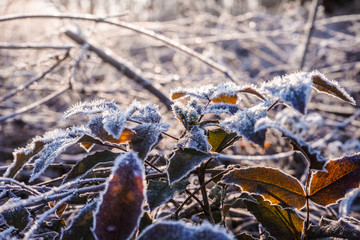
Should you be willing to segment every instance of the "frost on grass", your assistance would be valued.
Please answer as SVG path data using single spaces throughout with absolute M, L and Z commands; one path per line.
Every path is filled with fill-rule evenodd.
M 312 77 L 311 73 L 305 72 L 299 72 L 280 77 L 276 77 L 272 80 L 268 82 L 264 83 L 262 87 L 270 92 L 270 93 L 291 106 L 302 114 L 306 113 L 307 104 L 310 98 L 312 83 Z
M 140 159 L 144 159 L 151 150 L 158 145 L 162 138 L 161 133 L 167 131 L 170 125 L 166 123 L 143 123 L 145 124 L 140 124 L 136 126 L 136 127 L 132 129 L 136 134 L 134 138 L 130 141 L 130 147 L 136 152 L 138 152 Z
M 203 107 L 202 105 L 198 103 L 196 99 L 192 99 L 185 105 L 180 104 L 182 103 L 175 103 L 173 106 L 173 111 L 176 117 L 177 117 L 187 130 L 189 130 L 197 123 Z
M 205 134 L 205 130 L 196 125 L 197 126 L 193 126 L 191 130 L 185 134 L 185 136 L 178 141 L 178 147 L 182 149 L 193 149 L 198 151 L 205 152 L 205 153 L 210 151 L 211 147 L 207 140 L 207 136 Z
M 131 151 L 119 156 L 115 160 L 114 166 L 107 182 L 105 190 L 101 193 L 94 216 L 94 227 L 93 231 L 98 239 L 129 239 L 135 231 L 143 212 L 143 203 L 145 198 L 144 193 L 144 184 L 145 174 L 142 162 L 133 151 Z
M 30 221 L 30 212 L 24 207 L 20 207 L 2 212 L 0 215 L 6 222 L 7 225 L 15 227 L 17 230 L 22 231 L 27 226 Z M 4 204 L 13 204 L 14 202 L 21 201 L 21 198 L 11 198 Z
M 212 113 L 213 114 L 220 115 L 224 113 L 229 115 L 233 115 L 239 111 L 241 109 L 237 105 L 224 103 L 217 103 L 219 104 L 214 104 L 207 107 L 203 113 L 204 114 Z
M 326 165 L 327 159 L 322 156 L 319 151 L 311 147 L 311 145 L 292 133 L 273 121 L 267 118 L 265 118 L 258 121 L 255 126 L 255 130 L 260 131 L 260 130 L 264 130 L 268 128 L 274 128 L 278 130 L 291 140 L 291 142 L 294 148 L 294 150 L 297 150 L 301 152 L 305 155 L 307 160 L 309 160 L 309 164 L 311 169 L 319 170 L 323 170 L 325 163 Z
M 226 232 L 226 230 L 222 228 L 218 225 L 212 225 L 208 222 L 204 222 L 201 226 L 191 226 L 182 221 L 167 221 L 163 220 L 151 225 L 142 232 L 138 238 L 140 240 L 166 240 L 170 239 L 185 240 L 201 240 L 205 239 L 218 240 L 234 240 L 234 238 L 231 234 Z
M 0 239 L 7 240 L 18 239 L 14 236 L 14 232 L 15 233 L 17 229 L 15 227 L 11 226 L 10 227 L 0 232 Z
M 244 137 L 245 139 L 250 141 L 263 147 L 265 141 L 266 129 L 262 129 L 257 131 L 255 129 L 255 125 L 258 120 L 267 116 L 267 110 L 269 103 L 265 102 L 266 103 L 261 103 L 249 108 L 239 111 L 234 115 L 220 122 L 220 124 L 226 128 L 229 132 L 235 132 L 239 135 Z

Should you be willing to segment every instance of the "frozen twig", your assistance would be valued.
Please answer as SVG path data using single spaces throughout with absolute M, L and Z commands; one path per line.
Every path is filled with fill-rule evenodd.
M 104 23 L 124 28 L 145 35 L 162 42 L 169 46 L 170 46 L 191 56 L 203 62 L 212 68 L 223 73 L 228 78 L 233 81 L 238 81 L 234 73 L 225 67 L 219 64 L 207 57 L 173 40 L 155 32 L 132 24 L 121 21 L 115 21 L 117 22 L 107 20 L 103 17 L 97 17 L 92 15 L 84 14 L 86 15 L 70 14 L 16 14 L 14 15 L 9 15 L 0 17 L 0 22 L 10 21 L 14 20 L 34 18 L 49 18 L 64 19 L 83 20 Z
M 30 80 L 24 84 L 19 86 L 15 89 L 11 91 L 4 96 L 0 98 L 0 102 L 4 101 L 10 98 L 18 93 L 18 92 L 22 91 L 28 87 L 32 84 L 36 82 L 37 82 L 43 78 L 48 74 L 51 72 L 58 66 L 66 59 L 69 57 L 69 51 L 67 51 L 65 55 L 61 58 L 54 64 L 48 69 L 45 71 L 39 76 Z
M 139 69 L 137 69 L 125 60 L 120 58 L 119 56 L 115 56 L 109 49 L 102 49 L 99 45 L 95 43 L 91 43 L 87 41 L 81 36 L 69 30 L 68 29 L 65 33 L 68 37 L 80 44 L 89 43 L 89 50 L 94 52 L 104 61 L 110 64 L 129 78 L 133 80 L 158 98 L 169 110 L 171 109 L 170 105 L 172 101 L 166 97 L 165 94 L 155 87 L 152 84 L 149 80 L 144 78 L 141 74 Z
M 22 189 L 27 191 L 34 195 L 38 195 L 41 193 L 39 192 L 35 189 L 23 183 L 21 183 L 14 179 L 4 177 L 0 177 L 0 182 L 8 182 L 15 185 L 20 186 Z
M 19 109 L 12 113 L 8 115 L 0 117 L 0 122 L 2 122 L 6 120 L 14 117 L 25 112 L 29 111 L 50 100 L 60 95 L 67 90 L 70 89 L 70 85 L 67 85 L 67 86 L 37 101 L 24 107 Z
M 4 49 L 19 50 L 26 49 L 41 50 L 45 49 L 62 50 L 69 50 L 73 48 L 74 48 L 74 46 L 66 45 L 48 45 L 34 44 L 28 43 L 18 44 L 0 43 L 0 49 Z
M 272 155 L 267 155 L 253 156 L 249 156 L 231 155 L 219 154 L 215 157 L 219 160 L 222 161 L 230 161 L 235 162 L 244 160 L 253 161 L 259 161 L 274 160 L 278 160 L 290 157 L 294 154 L 294 151 L 288 151 L 290 152 L 285 152 Z

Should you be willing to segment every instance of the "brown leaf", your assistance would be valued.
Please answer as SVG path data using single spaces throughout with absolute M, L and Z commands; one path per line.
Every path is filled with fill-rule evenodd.
M 345 157 L 335 160 L 329 161 L 325 167 L 327 172 L 316 172 L 312 177 L 310 185 L 310 199 L 314 202 L 320 205 L 325 206 L 336 203 L 340 199 L 345 197 L 346 193 L 350 191 L 355 188 L 359 188 L 360 174 L 360 153 L 357 153 L 356 155 Z
M 246 87 L 239 91 L 240 92 L 244 92 L 253 94 L 260 98 L 260 99 L 265 100 L 266 100 L 264 96 L 256 90 L 254 88 L 248 87 Z
M 212 99 L 210 100 L 214 103 L 221 103 L 236 104 L 236 103 L 238 99 L 237 95 L 229 95 L 225 94 L 221 94 Z
M 324 92 L 328 94 L 336 97 L 346 102 L 348 102 L 354 105 L 356 105 L 355 101 L 344 89 L 339 86 L 337 82 L 333 81 L 331 81 L 324 76 L 323 74 L 316 72 L 312 75 L 313 87 L 317 90 L 321 92 Z
M 182 92 L 175 92 L 171 94 L 171 99 L 174 100 L 181 98 L 187 95 L 186 93 Z
M 248 167 L 250 168 L 235 169 L 231 171 L 223 177 L 222 182 L 228 184 L 235 184 L 241 187 L 245 191 L 252 193 L 258 193 L 262 195 L 273 204 L 278 204 L 284 207 L 292 206 L 299 209 L 303 207 L 305 204 L 306 199 L 304 190 L 300 182 L 295 178 L 277 169 L 265 167 Z

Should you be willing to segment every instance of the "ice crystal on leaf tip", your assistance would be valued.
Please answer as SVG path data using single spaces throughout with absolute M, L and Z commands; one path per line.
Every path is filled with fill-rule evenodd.
M 191 226 L 186 224 L 182 221 L 167 221 L 163 220 L 155 223 L 146 228 L 138 237 L 139 240 L 166 240 L 170 239 L 185 240 L 201 240 L 205 239 L 218 240 L 234 240 L 234 238 L 231 234 L 227 233 L 225 229 L 222 228 L 218 225 L 212 225 L 208 222 L 204 222 L 201 226 Z
M 263 146 L 265 139 L 266 128 L 258 131 L 255 130 L 255 125 L 258 120 L 262 118 L 266 117 L 268 108 L 269 102 L 264 102 L 256 105 L 250 108 L 248 108 L 239 111 L 234 115 L 220 122 L 220 126 L 221 125 L 225 127 L 231 132 L 235 132 L 246 139 L 258 145 Z
M 197 99 L 192 99 L 185 105 L 180 104 L 182 103 L 175 103 L 173 106 L 173 111 L 175 115 L 181 122 L 187 130 L 191 129 L 193 125 L 195 125 L 198 121 L 203 106 L 198 104 L 196 100 Z
M 63 119 L 66 119 L 75 115 L 80 114 L 84 115 L 87 114 L 93 114 L 100 113 L 106 110 L 119 110 L 119 108 L 116 103 L 113 100 L 109 101 L 104 100 L 106 99 L 101 99 L 99 100 L 94 100 L 90 102 L 85 102 L 76 104 L 70 107 L 64 114 Z
M 270 92 L 270 93 L 291 106 L 302 114 L 306 113 L 307 104 L 310 98 L 312 82 L 311 74 L 306 72 L 300 72 L 292 74 L 283 76 L 284 77 L 276 77 L 272 80 L 268 82 L 264 83 L 262 87 Z
M 139 104 L 138 106 L 137 104 L 138 111 L 132 115 L 131 119 L 145 123 L 160 123 L 162 117 L 158 112 L 158 107 L 157 105 L 149 104 L 143 105 Z

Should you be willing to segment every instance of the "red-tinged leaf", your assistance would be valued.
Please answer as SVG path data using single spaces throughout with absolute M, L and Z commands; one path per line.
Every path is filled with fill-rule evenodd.
M 158 207 L 164 203 L 172 198 L 176 192 L 179 192 L 184 191 L 189 183 L 189 182 L 185 179 L 170 185 L 169 186 L 168 181 L 156 181 L 150 180 L 148 185 L 146 195 L 147 193 L 147 201 L 149 205 L 149 207 L 151 211 Z
M 295 178 L 277 169 L 265 167 L 248 167 L 250 168 L 234 169 L 222 177 L 222 182 L 228 184 L 235 184 L 241 187 L 245 192 L 256 193 L 263 195 L 265 199 L 269 200 L 274 204 L 278 204 L 284 207 L 292 206 L 299 209 L 303 207 L 306 201 L 304 189 L 299 181 Z
M 32 150 L 25 149 L 21 149 L 13 151 L 14 160 L 12 164 L 7 170 L 4 175 L 4 177 L 14 178 L 21 169 L 23 168 L 24 164 L 28 162 L 42 150 L 45 144 L 44 142 L 40 141 L 34 141 L 33 144 Z
M 106 150 L 104 151 L 95 153 L 86 157 L 80 161 L 70 170 L 66 176 L 63 181 L 63 183 L 76 179 L 80 178 L 84 176 L 90 172 L 93 169 L 99 165 L 108 162 L 114 161 L 115 159 L 119 154 L 120 153 L 114 153 L 110 151 Z
M 323 92 L 338 98 L 346 102 L 356 105 L 355 101 L 336 81 L 327 79 L 324 75 L 317 71 L 312 72 L 313 89 L 314 88 L 320 92 Z
M 228 133 L 222 129 L 220 128 L 213 130 L 209 130 L 207 133 L 207 140 L 209 144 L 210 144 L 212 148 L 211 149 L 212 152 L 218 152 L 218 153 L 225 149 L 225 148 L 229 146 L 229 144 L 237 135 L 236 133 L 232 132 L 233 133 Z
M 263 199 L 263 197 L 259 195 L 255 195 L 247 196 L 244 193 L 241 198 L 249 211 L 253 214 L 256 218 L 269 233 L 278 240 L 300 240 L 303 228 L 304 220 L 300 218 L 294 210 L 289 208 L 283 209 L 277 205 L 273 205 L 268 201 Z
M 237 95 L 229 95 L 225 94 L 221 94 L 211 99 L 212 102 L 215 103 L 221 103 L 236 104 L 238 99 Z
M 167 173 L 169 181 L 169 184 L 174 184 L 174 183 L 179 181 L 183 178 L 192 170 L 198 165 L 212 156 L 211 154 L 206 153 L 194 150 L 195 149 L 179 149 L 174 152 L 174 153 L 170 158 L 169 160 L 170 162 L 167 169 Z
M 355 155 L 341 158 L 333 161 L 329 161 L 325 167 L 326 172 L 316 172 L 312 177 L 310 185 L 310 199 L 314 202 L 320 205 L 325 206 L 336 203 L 339 200 L 345 197 L 346 193 L 347 193 L 355 188 L 359 188 L 360 176 L 360 152 Z
M 79 212 L 72 220 L 68 227 L 62 231 L 62 235 L 60 239 L 65 240 L 73 240 L 77 239 L 90 240 L 96 239 L 95 238 L 92 231 L 91 232 L 91 228 L 93 225 L 93 211 L 96 207 L 96 202 L 92 202 L 94 203 L 89 204 L 82 208 Z
M 234 238 L 231 234 L 227 233 L 226 230 L 217 225 L 212 225 L 206 222 L 199 226 L 193 226 L 187 225 L 182 221 L 160 221 L 151 225 L 147 228 L 139 235 L 138 240 L 168 240 L 172 239 L 181 240 L 204 240 L 202 239 L 211 240 L 233 240 Z
M 181 98 L 187 95 L 185 92 L 173 92 L 171 95 L 171 99 L 174 100 Z
M 144 178 L 145 180 L 144 168 L 141 161 L 134 152 L 128 152 L 128 153 L 121 155 L 116 158 L 113 170 L 106 185 L 106 189 L 101 194 L 97 209 L 95 213 L 94 230 L 97 239 L 127 239 L 132 236 L 138 224 L 143 212 L 142 208 L 144 200 Z

